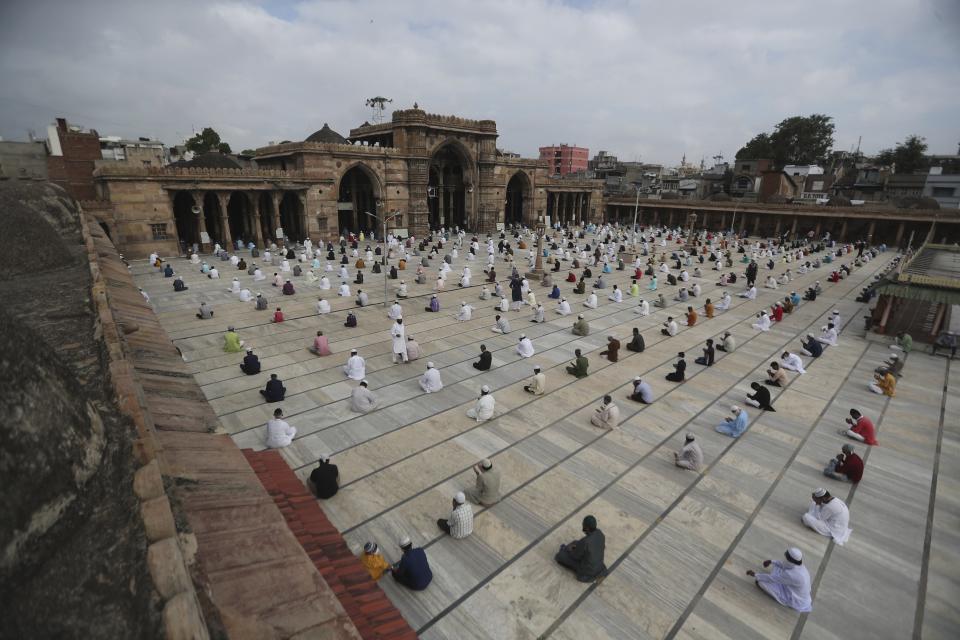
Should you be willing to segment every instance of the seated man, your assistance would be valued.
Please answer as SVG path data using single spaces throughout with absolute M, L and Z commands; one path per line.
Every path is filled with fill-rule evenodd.
M 588 375 L 587 371 L 589 363 L 586 357 L 582 355 L 581 349 L 576 349 L 575 352 L 576 359 L 566 368 L 566 372 L 579 378 L 582 378 Z
M 612 403 L 612 397 L 609 395 L 605 395 L 600 406 L 596 410 L 595 414 L 591 418 L 591 424 L 595 426 L 612 430 L 618 427 L 620 416 L 619 407 Z
M 786 374 L 778 362 L 771 362 L 770 368 L 766 371 L 768 378 L 764 383 L 770 386 L 783 387 L 787 382 Z
M 455 539 L 462 539 L 467 537 L 473 532 L 473 515 L 472 506 L 466 503 L 466 498 L 464 492 L 458 492 L 454 497 L 452 502 L 453 508 L 448 518 L 442 518 L 437 520 L 437 525 L 440 530 L 448 534 Z
M 466 412 L 467 417 L 480 422 L 488 420 L 494 416 L 495 410 L 495 400 L 488 385 L 483 385 L 479 396 L 473 407 Z
M 861 480 L 864 469 L 864 463 L 861 457 L 856 454 L 852 445 L 848 444 L 843 444 L 841 453 L 834 458 L 830 460 L 824 471 L 824 475 L 843 482 L 857 483 Z
M 582 526 L 584 537 L 568 544 L 562 544 L 554 559 L 561 565 L 573 571 L 578 581 L 583 582 L 591 582 L 605 576 L 607 569 L 604 563 L 605 543 L 605 538 L 603 534 L 597 527 L 596 517 L 589 515 L 583 519 Z
M 579 314 L 577 321 L 573 325 L 571 330 L 574 335 L 581 336 L 585 336 L 589 335 L 589 324 L 584 318 L 583 314 Z
M 751 388 L 755 392 L 746 396 L 745 402 L 750 405 L 762 409 L 766 411 L 775 412 L 771 404 L 771 395 L 769 390 L 766 386 L 756 382 L 751 382 Z
M 283 418 L 283 410 L 278 408 L 274 411 L 272 419 L 267 422 L 266 429 L 267 432 L 265 444 L 266 448 L 281 448 L 290 445 L 297 432 L 295 428 L 289 425 Z
M 433 575 L 428 563 L 425 552 L 422 548 L 414 548 L 409 537 L 404 537 L 398 542 L 403 555 L 400 560 L 391 567 L 391 576 L 399 583 L 414 591 L 421 591 L 427 588 L 432 580 Z
M 757 573 L 752 570 L 747 570 L 746 575 L 754 577 L 758 587 L 781 604 L 799 612 L 808 612 L 812 611 L 811 590 L 811 582 L 809 573 L 802 563 L 802 554 L 799 548 L 791 547 L 784 553 L 787 563 L 777 560 L 767 560 L 763 561 L 763 567 L 775 567 L 768 573 Z
M 474 488 L 466 492 L 466 496 L 470 501 L 483 506 L 491 506 L 500 501 L 500 489 L 501 479 L 499 470 L 494 468 L 492 463 L 489 459 L 485 459 L 472 467 L 476 477 Z
M 874 374 L 874 381 L 869 383 L 868 387 L 873 393 L 885 395 L 889 397 L 895 397 L 896 379 L 891 373 L 888 372 L 884 374 Z
M 368 413 L 377 407 L 378 401 L 374 394 L 369 390 L 367 380 L 362 380 L 357 387 L 354 388 L 351 393 L 351 401 L 350 406 L 352 411 L 358 413 Z
M 747 412 L 735 405 L 731 407 L 732 416 L 723 419 L 725 420 L 714 428 L 716 432 L 736 438 L 740 436 L 746 429 L 748 425 L 748 417 Z
M 713 343 L 713 339 L 707 339 L 705 348 L 703 350 L 704 355 L 695 359 L 695 363 L 704 366 L 712 366 L 715 361 L 715 351 Z
M 681 450 L 675 453 L 675 466 L 689 470 L 700 471 L 703 465 L 704 459 L 703 453 L 693 434 L 688 432 L 685 437 L 685 443 Z
M 260 394 L 265 398 L 268 403 L 278 402 L 284 400 L 286 390 L 282 383 L 278 378 L 277 374 L 273 373 L 266 385 L 265 389 L 260 390 Z
M 261 365 L 257 356 L 255 356 L 251 347 L 246 350 L 246 355 L 240 365 L 241 370 L 248 375 L 253 375 L 259 373 L 261 370 Z
M 803 524 L 824 536 L 832 538 L 836 544 L 842 546 L 849 538 L 852 531 L 849 527 L 849 511 L 845 503 L 840 499 L 833 496 L 823 488 L 817 488 L 812 495 L 812 501 L 806 513 L 803 514 L 801 519 Z
M 733 352 L 736 348 L 736 344 L 735 340 L 730 332 L 726 331 L 722 338 L 721 344 L 716 345 L 716 349 L 724 352 L 729 353 Z
M 607 349 L 599 353 L 600 356 L 606 356 L 610 362 L 618 362 L 618 353 L 622 343 L 613 336 L 608 336 Z
M 895 377 L 899 377 L 903 368 L 903 361 L 896 353 L 890 355 L 889 359 L 883 362 L 883 364 L 874 371 L 876 373 L 882 376 L 889 373 Z
M 645 342 L 643 337 L 640 333 L 638 328 L 633 328 L 633 333 L 631 339 L 626 348 L 631 351 L 636 352 L 643 352 L 645 349 Z
M 801 341 L 802 349 L 801 347 L 801 352 L 808 356 L 816 358 L 823 354 L 823 346 L 813 335 L 808 333 L 805 339 Z
M 202 301 L 199 308 L 199 311 L 196 315 L 197 318 L 202 319 L 211 319 L 214 314 L 213 310 L 209 307 L 205 301 Z
M 661 334 L 665 336 L 672 337 L 677 335 L 678 330 L 678 326 L 671 315 L 664 324 L 663 322 L 663 329 L 661 329 Z
M 334 496 L 338 492 L 339 486 L 339 473 L 337 465 L 330 463 L 329 456 L 321 455 L 318 461 L 318 465 L 311 473 L 308 480 L 308 487 L 317 498 L 328 499 Z
M 651 386 L 638 376 L 633 379 L 633 390 L 629 398 L 634 401 L 640 402 L 644 404 L 649 404 L 653 402 L 653 395 Z
M 673 382 L 683 382 L 685 379 L 685 371 L 686 365 L 684 352 L 678 352 L 678 360 L 674 365 L 674 371 L 666 375 L 665 380 Z
M 490 370 L 492 363 L 492 355 L 482 343 L 480 346 L 480 352 L 479 361 L 473 363 L 473 368 L 483 371 Z
M 545 391 L 545 376 L 541 371 L 541 366 L 534 366 L 534 374 L 529 383 L 523 387 L 524 391 L 536 395 L 542 395 Z

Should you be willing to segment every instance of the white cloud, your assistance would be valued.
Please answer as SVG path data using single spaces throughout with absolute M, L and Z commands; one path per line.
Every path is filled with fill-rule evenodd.
M 666 2 L 517 0 L 511 1 L 424 0 L 419 2 L 320 0 L 297 2 L 36 2 L 13 0 L 0 9 L 0 78 L 6 98 L 0 102 L 0 135 L 22 139 L 26 128 L 40 129 L 59 114 L 112 135 L 155 135 L 173 144 L 202 126 L 212 125 L 237 149 L 265 144 L 269 140 L 302 139 L 327 122 L 342 133 L 371 117 L 363 101 L 376 94 L 393 97 L 395 109 L 418 103 L 431 112 L 497 120 L 503 147 L 533 156 L 540 145 L 566 141 L 636 159 L 674 163 L 685 153 L 693 162 L 721 151 L 729 159 L 748 138 L 791 115 L 821 112 L 837 118 L 837 148 L 846 148 L 862 134 L 868 151 L 892 145 L 911 132 L 926 136 L 933 152 L 953 153 L 960 135 L 955 105 L 960 104 L 960 70 L 955 63 L 960 41 L 952 0 L 875 0 L 865 12 L 862 4 L 814 0 L 801 6 L 759 0 Z

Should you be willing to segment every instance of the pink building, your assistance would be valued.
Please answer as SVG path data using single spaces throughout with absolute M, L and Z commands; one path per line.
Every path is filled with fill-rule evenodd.
M 580 171 L 587 171 L 589 149 L 565 144 L 551 146 L 540 147 L 540 160 L 548 161 L 548 170 L 550 174 L 558 174 L 562 176 Z

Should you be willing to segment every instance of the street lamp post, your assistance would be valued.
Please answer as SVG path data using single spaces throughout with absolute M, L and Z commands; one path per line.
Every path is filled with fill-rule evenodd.
M 381 258 L 381 264 L 387 266 L 387 255 L 388 251 L 387 238 L 387 222 L 395 218 L 401 214 L 400 210 L 395 210 L 388 215 L 379 215 L 369 212 L 364 212 L 368 215 L 377 219 L 382 225 L 382 234 L 383 252 Z M 388 275 L 386 269 L 383 270 L 384 286 L 384 300 L 383 302 L 385 309 L 388 305 Z M 377 206 L 378 210 L 384 205 L 383 201 L 377 200 Z
M 735 227 L 735 223 L 737 207 L 739 206 L 740 200 L 738 199 L 736 203 L 734 208 L 733 213 L 730 229 L 731 232 L 733 232 Z
M 634 253 L 636 253 L 637 222 L 638 215 L 639 197 L 641 191 L 640 184 L 634 182 L 634 187 L 636 192 L 635 203 L 635 207 L 632 231 L 632 240 Z

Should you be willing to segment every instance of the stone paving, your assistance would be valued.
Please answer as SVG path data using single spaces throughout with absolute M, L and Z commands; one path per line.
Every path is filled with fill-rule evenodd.
M 601 291 L 599 309 L 585 309 L 569 283 L 558 283 L 573 308 L 591 322 L 589 337 L 571 335 L 572 316 L 558 316 L 545 288 L 530 282 L 549 320 L 531 324 L 531 308 L 507 313 L 514 331 L 504 336 L 492 333 L 493 301 L 479 301 L 482 261 L 470 262 L 474 287 L 458 290 L 455 283 L 464 258 L 456 259 L 438 314 L 423 312 L 433 285 L 413 285 L 414 271 L 401 272 L 412 296 L 402 303 L 408 335 L 416 336 L 425 354 L 418 362 L 393 366 L 384 305 L 358 310 L 358 328 L 342 327 L 353 300 L 307 286 L 304 277 L 293 278 L 298 294 L 289 297 L 218 260 L 223 279 L 210 281 L 185 259 L 171 261 L 191 289 L 179 293 L 145 261 L 131 267 L 224 427 L 242 448 L 262 448 L 267 417 L 280 405 L 299 435 L 281 454 L 305 478 L 321 454 L 332 454 L 341 471 L 342 490 L 321 506 L 355 552 L 372 538 L 395 560 L 395 540 L 406 534 L 427 550 L 436 579 L 425 592 L 406 592 L 387 580 L 380 584 L 422 638 L 816 638 L 955 637 L 960 629 L 960 549 L 956 534 L 960 520 L 960 406 L 949 361 L 913 351 L 893 400 L 866 390 L 873 369 L 890 353 L 884 338 L 863 336 L 857 292 L 894 257 L 888 252 L 832 285 L 825 266 L 776 291 L 760 288 L 756 301 L 735 298 L 730 309 L 666 339 L 658 330 L 669 314 L 681 319 L 687 303 L 676 302 L 643 318 L 633 312 L 637 299 L 612 304 Z M 800 336 L 818 331 L 834 308 L 846 322 L 840 341 L 774 396 L 775 414 L 747 407 L 751 426 L 734 441 L 712 430 L 784 349 L 798 350 Z M 796 614 L 765 597 L 743 573 L 794 544 L 802 548 L 814 585 L 813 613 Z M 491 508 L 475 508 L 475 533 L 460 542 L 440 535 L 434 520 L 448 512 L 451 494 L 472 485 L 472 464 L 489 457 L 503 474 L 503 500 Z M 881 446 L 856 448 L 866 458 L 866 475 L 856 488 L 823 477 L 821 469 L 845 441 L 836 431 L 852 406 L 875 420 Z M 581 585 L 551 559 L 560 543 L 579 537 L 580 520 L 595 514 L 607 539 L 608 577 L 600 584 Z M 812 489 L 823 485 L 850 504 L 853 536 L 839 548 L 799 523 Z M 756 311 L 819 278 L 825 295 L 802 305 L 765 334 L 750 327 Z M 352 385 L 340 370 L 353 347 L 366 357 L 369 386 L 382 401 L 379 409 L 365 416 L 349 412 Z M 231 323 L 256 350 L 264 368 L 260 375 L 244 376 L 237 366 L 242 355 L 222 352 L 223 331 Z M 675 468 L 672 456 L 687 431 L 694 432 L 706 455 L 707 468 L 699 474 Z M 733 332 L 739 347 L 708 368 L 693 364 L 706 339 L 727 331 Z M 612 393 L 622 412 L 621 429 L 608 432 L 590 426 L 589 417 L 604 394 Z M 598 356 L 611 333 L 625 344 L 633 327 L 639 327 L 648 347 L 641 355 L 623 350 L 617 364 Z M 491 385 L 497 404 L 495 419 L 479 424 L 464 416 L 483 384 Z M 270 311 L 258 312 L 226 290 L 235 274 L 250 291 L 264 291 Z M 650 379 L 657 401 L 644 407 L 625 398 L 634 375 Z M 265 405 L 257 391 L 276 372 L 289 390 L 283 404 Z M 441 370 L 444 389 L 424 395 L 416 382 L 430 359 Z M 536 398 L 521 390 L 536 363 L 545 369 L 548 394 Z M 563 370 L 579 347 L 590 360 L 590 376 L 577 380 Z M 679 385 L 663 380 L 681 350 L 687 352 L 688 380 Z M 318 358 L 306 350 L 318 328 L 329 337 L 334 355 Z M 698 311 L 707 297 L 720 298 L 715 273 L 705 265 Z M 374 303 L 383 302 L 383 277 L 369 273 L 363 288 Z M 493 354 L 493 369 L 482 373 L 472 368 L 482 342 Z M 521 332 L 532 339 L 538 353 L 526 360 L 514 352 Z M 213 305 L 215 319 L 200 322 L 194 315 L 201 298 Z M 472 321 L 459 323 L 453 317 L 461 300 L 475 307 Z M 313 310 L 318 294 L 330 301 L 334 313 L 320 317 Z M 629 285 L 629 272 L 613 271 L 609 284 Z M 269 322 L 274 307 L 282 306 L 287 319 L 282 325 Z M 670 301 L 678 288 L 661 284 L 659 291 Z M 653 299 L 643 278 L 640 295 Z M 510 268 L 498 261 L 497 272 L 504 277 Z

